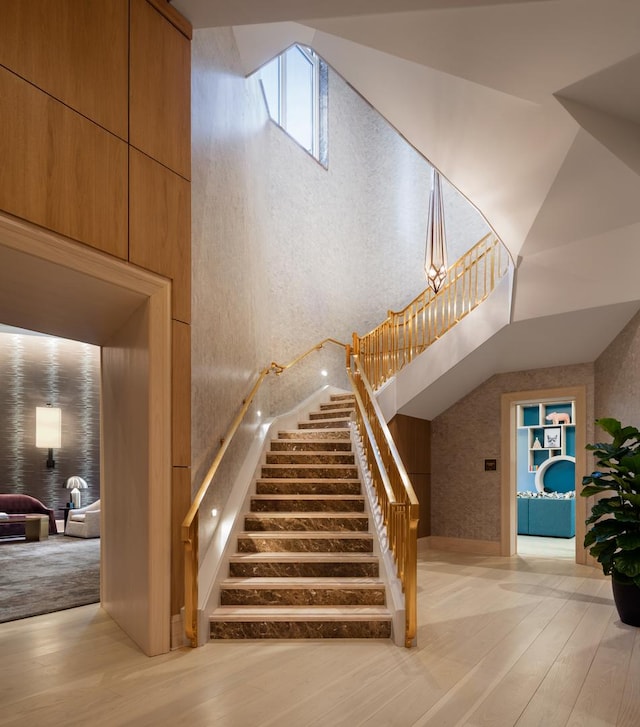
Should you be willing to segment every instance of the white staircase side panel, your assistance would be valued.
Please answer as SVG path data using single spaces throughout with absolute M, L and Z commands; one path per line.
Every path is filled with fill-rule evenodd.
M 351 429 L 355 458 L 365 498 L 365 512 L 370 516 L 370 531 L 374 534 L 373 543 L 373 554 L 379 558 L 379 578 L 384 583 L 387 597 L 386 606 L 392 616 L 392 639 L 397 646 L 405 646 L 406 614 L 405 601 L 402 584 L 397 574 L 397 567 L 394 556 L 390 548 L 381 510 L 377 498 L 361 440 L 356 425 L 352 422 Z
M 446 386 L 439 380 L 503 328 L 510 323 L 514 271 L 511 267 L 509 271 L 499 282 L 489 297 L 400 371 L 377 392 L 376 396 L 387 422 L 398 413 L 431 419 L 458 400 L 467 392 L 462 390 L 454 378 L 448 377 Z M 430 407 L 427 402 L 433 385 L 437 385 L 437 401 Z

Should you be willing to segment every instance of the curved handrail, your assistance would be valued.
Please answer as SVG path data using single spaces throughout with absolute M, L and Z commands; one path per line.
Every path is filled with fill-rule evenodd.
M 354 334 L 353 351 L 361 355 L 362 365 L 372 386 L 377 389 L 484 301 L 509 270 L 510 257 L 503 254 L 503 244 L 493 233 L 489 233 L 449 268 L 447 280 L 437 294 L 428 287 L 400 311 L 388 311 L 388 318 L 377 327 L 360 337 Z
M 232 423 L 226 435 L 221 441 L 221 446 L 205 476 L 182 523 L 181 530 L 182 541 L 184 546 L 185 566 L 185 613 L 184 622 L 186 635 L 193 647 L 197 646 L 197 616 L 198 586 L 197 578 L 198 562 L 198 516 L 199 510 L 224 456 L 232 440 L 240 426 L 251 404 L 267 375 L 272 372 L 278 376 L 315 351 L 322 349 L 327 342 L 343 347 L 346 353 L 348 367 L 350 356 L 350 346 L 332 338 L 326 338 L 286 365 L 281 365 L 273 362 L 259 373 L 257 380 Z
M 410 648 L 417 634 L 417 530 L 419 518 L 419 502 L 370 383 L 361 367 L 358 355 L 353 355 L 354 370 L 348 370 L 356 398 L 356 422 L 359 429 L 371 477 L 387 532 L 388 542 L 396 563 L 398 577 L 402 584 L 405 597 L 405 646 Z

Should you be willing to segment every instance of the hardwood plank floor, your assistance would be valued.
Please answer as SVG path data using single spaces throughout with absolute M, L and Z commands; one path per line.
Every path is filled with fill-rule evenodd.
M 640 630 L 619 623 L 608 581 L 595 569 L 576 565 L 568 558 L 533 555 L 534 547 L 511 558 L 426 551 L 421 545 L 419 564 L 419 647 L 407 651 L 386 641 L 215 642 L 197 650 L 181 649 L 153 659 L 144 656 L 97 605 L 0 625 L 0 725 L 36 724 L 110 726 L 173 725 L 253 727 L 341 726 L 394 727 L 426 726 L 493 727 L 563 726 L 636 727 L 640 724 Z

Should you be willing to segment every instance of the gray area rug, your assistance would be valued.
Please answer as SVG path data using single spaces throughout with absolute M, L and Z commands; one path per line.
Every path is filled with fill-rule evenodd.
M 0 539 L 0 623 L 98 602 L 100 598 L 100 539 L 81 539 L 56 535 L 38 542 L 29 542 L 19 539 Z

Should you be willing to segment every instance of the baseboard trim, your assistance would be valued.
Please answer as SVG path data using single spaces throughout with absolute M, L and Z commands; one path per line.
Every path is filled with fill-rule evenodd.
M 466 553 L 471 553 L 481 555 L 501 555 L 501 546 L 499 541 L 489 541 L 470 539 L 454 538 L 439 536 L 428 536 L 420 541 L 426 541 L 426 547 L 430 550 L 437 550 Z

